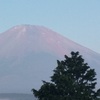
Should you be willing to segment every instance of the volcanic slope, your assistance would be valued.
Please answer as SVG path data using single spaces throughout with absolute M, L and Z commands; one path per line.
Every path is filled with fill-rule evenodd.
M 100 85 L 100 72 L 99 74 L 100 66 L 100 54 L 97 53 L 72 41 L 57 33 L 49 29 L 42 26 L 26 25 L 20 25 L 12 28 L 1 34 L 0 35 L 0 93 L 29 93 L 33 87 L 35 88 L 39 88 L 42 82 L 40 81 L 43 80 L 49 81 L 51 79 L 49 78 L 53 73 L 53 71 L 56 66 L 57 66 L 56 61 L 57 60 L 64 59 L 64 56 L 65 54 L 70 55 L 70 52 L 73 51 L 79 51 L 80 53 L 88 64 L 93 68 L 95 68 L 97 73 L 98 82 Z

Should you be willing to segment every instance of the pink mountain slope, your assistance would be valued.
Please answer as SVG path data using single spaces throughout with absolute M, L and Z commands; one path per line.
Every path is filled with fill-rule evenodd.
M 19 25 L 21 26 L 16 26 L 1 34 L 0 35 L 0 93 L 9 92 L 20 92 L 24 93 L 26 92 L 30 92 L 33 87 L 35 88 L 39 88 L 42 82 L 40 81 L 43 80 L 49 81 L 51 79 L 49 78 L 53 73 L 53 71 L 56 66 L 57 66 L 56 61 L 58 59 L 64 59 L 64 56 L 65 54 L 70 55 L 70 52 L 73 51 L 79 51 L 83 56 L 85 60 L 91 67 L 96 69 L 98 81 L 99 84 L 100 82 L 100 72 L 99 74 L 100 67 L 99 69 L 100 64 L 99 59 L 100 61 L 100 54 L 97 53 L 74 42 L 70 40 L 51 30 L 41 26 L 25 25 Z

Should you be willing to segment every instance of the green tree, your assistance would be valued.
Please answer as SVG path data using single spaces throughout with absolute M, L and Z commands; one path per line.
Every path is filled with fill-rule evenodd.
M 59 61 L 58 59 L 57 63 L 58 65 L 54 71 L 53 77 L 52 75 L 51 78 L 51 82 L 49 82 L 43 81 L 43 85 L 41 86 L 39 90 L 32 89 L 34 95 L 40 100 L 99 100 L 100 98 L 100 89 L 96 90 L 95 89 L 96 84 L 96 79 L 95 77 L 96 73 L 94 69 L 90 69 L 90 68 L 87 63 L 84 62 L 84 60 L 80 54 L 79 56 L 79 52 L 71 52 L 71 57 L 67 57 L 69 56 L 65 55 L 65 60 Z

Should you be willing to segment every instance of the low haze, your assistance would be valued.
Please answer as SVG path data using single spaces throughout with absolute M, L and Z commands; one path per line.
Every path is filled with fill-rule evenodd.
M 0 0 L 0 33 L 1 33 L 14 26 L 24 24 L 39 25 L 47 27 L 59 33 L 76 42 L 93 50 L 99 53 L 100 53 L 100 49 L 99 45 L 100 41 L 100 12 L 99 14 L 100 8 L 100 0 Z

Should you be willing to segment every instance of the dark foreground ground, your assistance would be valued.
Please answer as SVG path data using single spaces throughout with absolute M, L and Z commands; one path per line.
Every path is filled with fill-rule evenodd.
M 34 96 L 31 94 L 23 94 L 11 93 L 0 93 L 0 100 L 36 100 Z

